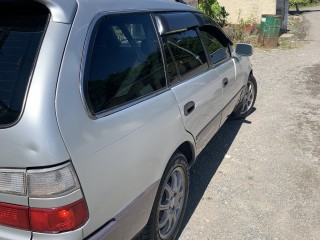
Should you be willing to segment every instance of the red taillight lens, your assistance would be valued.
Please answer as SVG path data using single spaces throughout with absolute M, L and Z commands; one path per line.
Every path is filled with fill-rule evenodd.
M 88 219 L 88 211 L 87 206 L 83 198 L 81 200 L 66 206 L 55 208 L 50 209 L 34 208 L 30 208 L 30 218 L 31 230 L 36 232 L 57 233 L 61 232 L 74 230 L 80 227 L 85 224 Z
M 28 213 L 29 208 L 27 207 L 15 205 L 10 204 L 0 203 L 0 225 L 3 225 L 7 226 L 21 229 L 26 230 L 30 230 L 29 222 Z

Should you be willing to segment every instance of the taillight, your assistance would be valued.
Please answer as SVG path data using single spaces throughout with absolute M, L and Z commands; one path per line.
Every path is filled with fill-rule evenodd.
M 0 203 L 0 225 L 4 225 L 7 226 L 21 229 L 26 230 L 30 230 L 29 222 L 28 207 L 15 205 L 10 204 Z
M 16 170 L 0 169 L 0 192 L 13 195 L 22 195 L 30 197 L 34 199 L 41 198 L 51 199 L 55 197 L 62 197 L 72 193 L 80 189 L 80 185 L 72 164 L 69 162 L 62 165 L 50 168 L 26 170 Z M 37 208 L 10 204 L 4 203 L 0 203 L 0 225 L 38 232 L 49 233 L 56 233 L 75 230 L 79 228 L 85 224 L 89 217 L 88 210 L 85 200 L 82 197 L 80 200 L 64 206 L 53 208 Z
M 26 194 L 25 185 L 25 172 L 24 170 L 20 170 L 0 169 L 0 192 L 8 194 L 20 195 L 24 195 Z
M 75 171 L 70 163 L 68 163 L 63 165 L 55 167 L 43 169 L 36 169 L 27 171 L 27 188 L 28 196 L 38 198 L 49 197 L 53 197 L 67 194 L 76 190 L 79 189 L 79 185 L 77 177 Z
M 88 212 L 87 207 L 85 202 L 82 198 L 81 200 L 63 207 L 49 209 L 35 208 L 30 208 L 30 216 L 31 230 L 37 232 L 57 233 L 61 232 L 74 230 L 80 227 L 85 224 L 88 219 Z

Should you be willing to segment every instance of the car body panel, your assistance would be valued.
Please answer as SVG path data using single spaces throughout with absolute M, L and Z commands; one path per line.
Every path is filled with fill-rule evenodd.
M 30 231 L 21 230 L 13 228 L 2 226 L 0 224 L 0 239 L 3 240 L 30 240 L 32 236 Z
M 68 239 L 77 240 L 82 240 L 83 238 L 83 232 L 82 228 L 81 228 L 74 231 L 65 232 L 57 234 L 53 234 L 41 233 L 33 232 L 32 235 L 32 240 L 49 240 L 47 239 L 54 240 L 64 240 Z
M 61 0 L 34 0 L 41 3 L 47 7 L 50 11 L 52 16 L 52 21 L 54 22 L 58 22 L 62 23 L 71 24 L 73 20 L 75 14 L 77 10 L 77 6 L 78 4 L 77 0 L 67 0 L 69 1 Z
M 222 109 L 222 84 L 221 84 L 218 72 L 214 69 L 211 69 L 206 72 L 173 87 L 172 86 L 172 90 L 177 100 L 184 123 L 186 130 L 190 132 L 193 135 L 197 142 L 202 142 L 204 141 L 200 138 L 205 136 L 199 134 L 216 116 L 219 118 L 219 114 Z M 195 107 L 193 111 L 186 117 L 184 113 L 184 108 L 186 104 L 191 101 L 195 102 Z M 219 128 L 220 122 L 220 118 L 216 123 Z
M 9 203 L 17 205 L 26 206 L 28 205 L 28 200 L 29 200 L 27 196 L 17 196 L 10 194 L 0 193 L 0 197 L 1 201 L 0 202 Z
M 126 239 L 130 239 L 137 234 L 137 229 L 142 229 L 146 224 L 144 219 L 149 218 L 151 209 L 150 202 L 154 202 L 154 197 L 157 191 L 159 184 L 159 180 L 153 184 L 145 191 L 141 194 L 131 203 L 119 213 L 111 220 L 95 233 L 85 239 L 90 240 L 103 240 Z
M 241 67 L 238 62 L 234 60 L 236 59 L 231 58 L 228 61 L 222 64 L 216 68 L 219 73 L 222 82 L 226 79 L 228 80 L 228 84 L 225 86 L 223 86 L 223 101 L 222 105 L 224 106 L 224 110 L 222 113 L 221 125 L 223 124 L 232 112 L 238 102 L 238 101 L 233 99 L 237 96 L 245 84 L 248 78 L 249 77 L 245 78 L 245 77 L 242 73 Z
M 174 96 L 171 92 L 167 92 L 134 106 L 103 118 L 95 120 L 89 118 L 80 102 L 79 109 L 84 115 L 77 113 L 78 118 L 74 121 L 68 112 L 69 104 L 63 104 L 63 98 L 58 98 L 62 101 L 57 103 L 58 119 L 62 134 L 70 153 L 75 168 L 78 174 L 88 205 L 91 218 L 89 223 L 84 227 L 85 235 L 89 234 L 98 226 L 102 226 L 106 220 L 113 218 L 119 210 L 124 208 L 154 182 L 160 179 L 167 162 L 161 159 L 168 159 L 179 146 L 185 135 L 173 140 L 165 137 L 172 135 L 179 136 L 184 130 Z M 73 103 L 73 112 L 77 108 Z M 144 143 L 138 140 L 144 138 Z M 70 92 L 68 99 L 72 99 Z M 149 202 L 150 207 L 154 202 Z M 82 126 L 80 132 L 78 126 Z
M 211 120 L 199 133 L 196 137 L 196 155 L 198 155 L 204 148 L 215 134 L 216 133 L 217 133 L 220 128 L 222 115 L 221 112 Z
M 234 59 L 229 59 L 229 60 L 224 63 L 223 63 L 215 68 L 218 72 L 221 80 L 221 85 L 223 85 L 223 82 L 226 78 L 228 82 L 226 86 L 223 86 L 223 95 L 222 106 L 226 106 L 241 88 L 243 84 L 242 83 L 239 78 L 236 78 L 236 66 L 233 60 Z

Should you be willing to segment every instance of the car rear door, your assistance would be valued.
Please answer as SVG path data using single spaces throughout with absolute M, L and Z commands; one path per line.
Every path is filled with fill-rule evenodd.
M 163 14 L 156 20 L 164 22 L 163 25 L 171 27 L 166 33 L 162 32 L 162 38 L 164 45 L 165 53 L 166 57 L 167 75 L 171 89 L 174 94 L 178 104 L 186 130 L 190 132 L 195 138 L 198 152 L 201 150 L 219 128 L 221 117 L 220 113 L 222 109 L 222 85 L 219 79 L 219 73 L 214 69 L 210 69 L 202 42 L 200 38 L 198 30 L 195 26 L 193 28 L 191 25 L 196 23 L 194 15 L 190 13 L 177 13 L 173 14 Z M 179 17 L 179 24 L 176 22 Z

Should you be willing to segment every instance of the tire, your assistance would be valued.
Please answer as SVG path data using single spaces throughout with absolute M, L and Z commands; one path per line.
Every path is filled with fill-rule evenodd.
M 237 119 L 246 117 L 251 113 L 256 100 L 257 94 L 257 83 L 255 78 L 251 73 L 250 76 L 249 76 L 245 92 L 245 94 L 240 104 L 237 106 L 232 114 L 232 117 Z
M 184 215 L 186 209 L 189 191 L 189 176 L 188 163 L 186 158 L 181 152 L 175 152 L 171 158 L 165 170 L 159 186 L 149 220 L 146 226 L 142 232 L 138 237 L 137 240 L 174 240 L 178 234 Z

